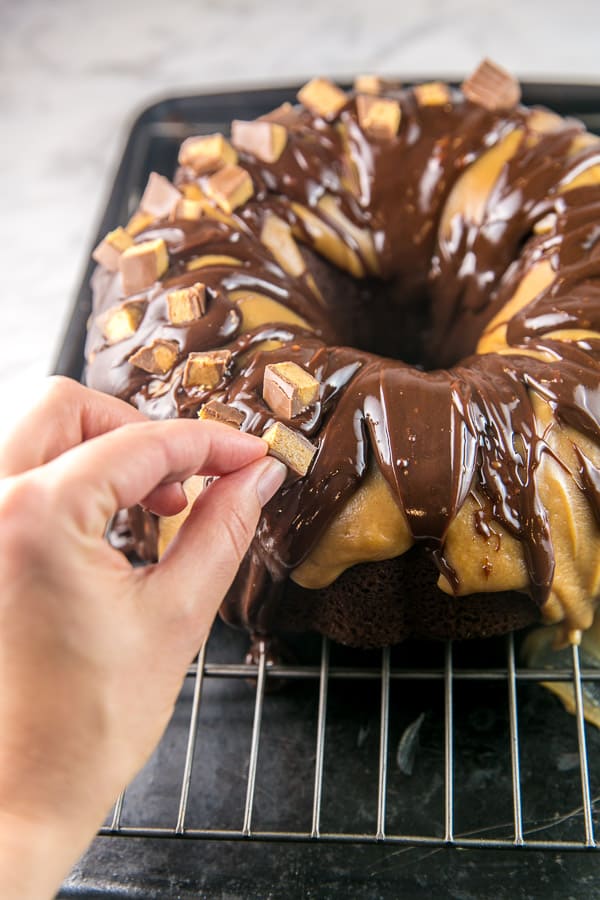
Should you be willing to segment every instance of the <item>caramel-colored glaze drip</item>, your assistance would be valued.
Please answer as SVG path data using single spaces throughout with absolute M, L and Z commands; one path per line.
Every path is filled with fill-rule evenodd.
M 268 632 L 275 586 L 289 576 L 311 588 L 330 583 L 345 568 L 357 562 L 395 557 L 417 542 L 427 548 L 440 573 L 440 588 L 454 594 L 512 589 L 530 593 L 548 621 L 564 620 L 570 630 L 589 627 L 599 586 L 600 530 L 600 251 L 600 144 L 578 124 L 542 110 L 485 111 L 453 91 L 447 103 L 420 107 L 412 91 L 387 90 L 402 106 L 398 136 L 381 140 L 362 134 L 352 96 L 332 123 L 299 108 L 285 112 L 288 140 L 278 162 L 267 164 L 242 153 L 239 162 L 252 174 L 255 196 L 232 215 L 224 215 L 204 200 L 204 215 L 197 221 L 155 222 L 139 239 L 163 237 L 169 249 L 170 269 L 148 294 L 144 318 L 134 336 L 108 346 L 99 325 L 102 313 L 121 300 L 119 277 L 99 268 L 94 278 L 95 312 L 87 343 L 88 384 L 125 398 L 152 417 L 193 416 L 212 393 L 181 385 L 188 352 L 225 346 L 232 352 L 233 367 L 212 394 L 245 413 L 244 429 L 260 435 L 274 420 L 260 393 L 266 364 L 293 360 L 320 381 L 319 401 L 291 423 L 319 447 L 307 477 L 292 476 L 264 511 L 257 534 L 223 609 L 227 618 L 254 631 Z M 289 234 L 368 286 L 363 319 L 367 322 L 375 278 L 392 285 L 398 334 L 416 297 L 427 327 L 423 362 L 430 372 L 342 344 L 357 341 L 360 331 L 313 266 L 301 271 Z M 167 291 L 193 284 L 200 277 L 207 287 L 207 314 L 187 327 L 171 326 L 165 309 Z M 167 376 L 156 378 L 129 365 L 130 354 L 157 337 L 177 343 L 179 361 Z M 276 256 L 259 240 L 267 215 L 274 215 L 290 228 L 285 251 Z M 187 197 L 202 199 L 204 178 L 181 168 L 175 181 Z M 286 252 L 295 272 L 286 272 Z

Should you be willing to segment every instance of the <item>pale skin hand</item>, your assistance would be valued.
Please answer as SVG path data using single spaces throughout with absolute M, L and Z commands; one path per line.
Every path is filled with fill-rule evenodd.
M 186 670 L 207 635 L 216 612 L 254 533 L 261 507 L 283 482 L 285 466 L 265 457 L 266 445 L 259 439 L 219 424 L 180 420 L 150 422 L 125 403 L 85 389 L 67 379 L 52 379 L 47 394 L 0 448 L 0 830 L 0 893 L 5 900 L 50 897 L 95 833 L 118 793 L 144 764 L 167 725 Z M 159 565 L 135 569 L 103 539 L 107 522 L 116 510 L 140 502 L 163 516 L 179 512 L 186 502 L 180 483 L 193 473 L 222 476 L 199 497 L 188 519 Z

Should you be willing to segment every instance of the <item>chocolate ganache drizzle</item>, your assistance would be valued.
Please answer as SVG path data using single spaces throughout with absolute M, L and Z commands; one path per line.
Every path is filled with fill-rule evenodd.
M 518 105 L 508 110 L 490 110 L 447 88 L 446 102 L 423 106 L 414 91 L 388 87 L 382 93 L 402 110 L 399 129 L 394 137 L 366 134 L 359 121 L 356 95 L 350 95 L 335 116 L 323 116 L 303 107 L 285 107 L 264 120 L 284 125 L 288 137 L 280 157 L 271 163 L 240 151 L 239 163 L 252 177 L 254 196 L 229 215 L 206 212 L 196 221 L 156 218 L 135 240 L 164 239 L 170 256 L 167 273 L 138 296 L 145 313 L 135 333 L 110 344 L 102 333 L 103 315 L 124 299 L 119 275 L 99 267 L 94 276 L 94 312 L 87 345 L 87 383 L 127 400 L 151 417 L 194 416 L 212 396 L 244 413 L 243 429 L 261 435 L 275 420 L 261 394 L 266 364 L 294 361 L 319 381 L 319 400 L 291 422 L 318 449 L 306 477 L 292 474 L 264 511 L 252 545 L 224 607 L 225 617 L 256 632 L 267 633 L 278 586 L 307 559 L 339 512 L 376 465 L 406 520 L 413 542 L 423 545 L 455 593 L 461 594 L 460 577 L 444 551 L 448 530 L 469 495 L 486 498 L 472 525 L 484 534 L 495 521 L 522 544 L 531 597 L 543 609 L 553 585 L 556 552 L 538 482 L 542 460 L 548 455 L 566 469 L 600 525 L 600 378 L 600 144 L 579 123 Z M 303 248 L 304 271 L 291 276 L 259 238 L 266 216 L 274 214 L 287 224 Z M 224 347 L 231 351 L 231 362 L 216 388 L 184 387 L 183 370 L 188 353 Z M 170 323 L 165 299 L 169 291 L 191 286 L 200 279 L 207 287 L 207 313 L 185 327 Z M 178 358 L 169 372 L 151 375 L 128 362 L 133 353 L 157 338 L 175 343 Z M 584 436 L 570 462 L 558 457 L 536 412 L 535 397 L 548 406 L 560 430 Z M 245 322 L 241 298 L 257 294 L 280 304 L 290 315 L 257 325 Z M 207 178 L 183 165 L 174 182 L 185 196 L 202 196 Z M 374 354 L 380 342 L 388 353 L 418 347 L 419 366 Z M 423 324 L 420 335 L 407 332 L 416 320 Z

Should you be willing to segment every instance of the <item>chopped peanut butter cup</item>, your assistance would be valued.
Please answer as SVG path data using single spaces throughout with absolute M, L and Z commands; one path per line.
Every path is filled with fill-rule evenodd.
M 130 234 L 121 227 L 118 228 L 108 233 L 92 253 L 92 258 L 107 269 L 114 272 L 118 271 L 120 257 L 129 247 L 133 246 L 133 240 Z
M 171 370 L 175 364 L 178 353 L 178 347 L 175 342 L 161 339 L 156 339 L 151 344 L 141 348 L 128 359 L 130 364 L 151 374 L 158 375 L 165 374 Z
M 167 302 L 169 319 L 172 324 L 179 325 L 188 324 L 202 317 L 206 311 L 206 287 L 202 282 L 197 282 L 190 287 L 177 290 L 169 293 L 167 296 Z
M 268 454 L 278 459 L 298 474 L 302 476 L 306 475 L 317 450 L 315 446 L 299 432 L 292 429 L 280 422 L 275 422 L 261 435 L 269 447 Z
M 140 202 L 140 210 L 144 213 L 149 214 L 158 219 L 165 218 L 171 214 L 181 199 L 181 195 L 178 189 L 166 178 L 153 171 L 149 177 L 148 181 Z
M 377 138 L 390 139 L 397 134 L 401 118 L 401 109 L 399 104 L 396 100 L 365 95 L 359 95 L 356 99 L 357 113 L 360 126 L 367 134 Z
M 329 80 L 324 78 L 316 78 L 308 82 L 298 93 L 298 100 L 311 112 L 326 119 L 335 118 L 349 100 L 344 92 Z
M 190 168 L 198 175 L 212 173 L 226 165 L 231 165 L 237 163 L 237 153 L 221 133 L 189 137 L 181 145 L 178 158 L 179 164 Z
M 145 301 L 126 301 L 121 304 L 110 309 L 106 312 L 102 325 L 102 331 L 108 343 L 113 344 L 130 337 L 137 331 L 143 317 L 146 306 Z
M 123 252 L 119 259 L 119 268 L 121 275 L 124 293 L 128 295 L 140 292 L 154 284 L 168 270 L 169 260 L 167 247 L 162 237 L 133 245 Z
M 221 380 L 231 361 L 232 355 L 229 350 L 215 350 L 204 352 L 193 352 L 189 354 L 185 365 L 182 382 L 184 387 L 198 387 L 208 389 L 216 387 Z
M 197 416 L 203 420 L 216 421 L 239 430 L 244 421 L 244 414 L 239 410 L 220 401 L 213 399 L 202 406 Z
M 276 162 L 282 154 L 287 142 L 287 130 L 283 125 L 265 121 L 249 121 L 233 120 L 232 125 L 232 142 L 238 151 L 250 154 L 267 163 Z
M 521 92 L 519 82 L 512 75 L 489 59 L 484 59 L 473 74 L 462 84 L 462 92 L 468 100 L 491 111 L 499 111 L 512 109 L 520 102 Z
M 451 98 L 450 90 L 447 85 L 441 82 L 428 82 L 419 84 L 414 87 L 414 92 L 418 105 L 423 107 L 444 105 L 450 102 Z
M 319 382 L 309 373 L 294 362 L 283 362 L 266 366 L 263 381 L 263 399 L 275 415 L 290 419 L 298 415 L 317 401 L 319 393 Z
M 227 165 L 209 178 L 205 186 L 206 193 L 225 213 L 230 214 L 238 207 L 242 205 L 252 197 L 254 191 L 252 179 L 247 171 L 238 165 Z

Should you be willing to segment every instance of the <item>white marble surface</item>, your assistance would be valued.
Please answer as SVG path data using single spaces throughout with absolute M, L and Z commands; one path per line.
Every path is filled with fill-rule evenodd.
M 2 269 L 0 348 L 0 392 L 4 422 L 8 424 L 34 395 L 53 358 L 133 113 L 160 95 L 302 80 L 316 73 L 342 77 L 364 70 L 397 75 L 460 75 L 471 69 L 483 55 L 490 55 L 522 77 L 600 82 L 600 4 L 595 0 L 397 0 L 304 0 L 300 3 L 283 0 L 127 0 L 0 0 L 0 241 Z

